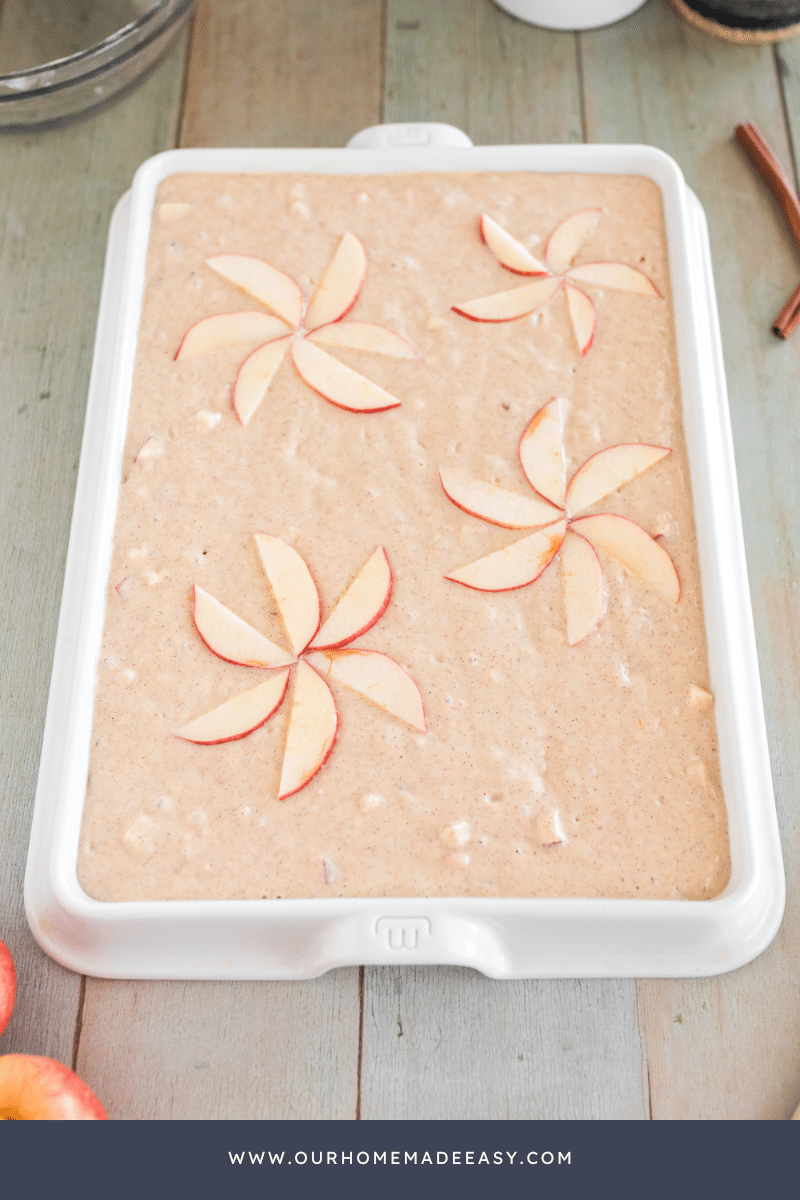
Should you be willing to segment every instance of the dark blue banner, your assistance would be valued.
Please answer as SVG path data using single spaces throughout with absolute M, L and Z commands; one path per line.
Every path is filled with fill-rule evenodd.
M 4 1196 L 76 1195 L 83 1200 L 138 1200 L 273 1197 L 326 1200 L 331 1197 L 438 1198 L 444 1190 L 466 1200 L 488 1196 L 594 1200 L 607 1197 L 652 1200 L 746 1200 L 796 1195 L 800 1125 L 792 1122 L 384 1122 L 255 1121 L 177 1122 L 7 1123 L 0 1130 L 0 1163 Z

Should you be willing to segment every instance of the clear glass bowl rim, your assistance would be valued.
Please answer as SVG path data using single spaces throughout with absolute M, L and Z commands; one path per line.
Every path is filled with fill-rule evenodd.
M 91 80 L 133 57 L 164 33 L 169 26 L 187 15 L 196 0 L 161 0 L 154 7 L 105 39 L 71 55 L 33 67 L 0 75 L 0 106 L 47 95 Z M 14 82 L 45 75 L 52 77 L 44 85 L 27 88 L 13 86 Z M 86 64 L 86 70 L 80 71 L 82 64 Z

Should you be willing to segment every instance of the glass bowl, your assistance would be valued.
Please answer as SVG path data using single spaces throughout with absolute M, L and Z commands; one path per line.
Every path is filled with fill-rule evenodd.
M 130 0 L 128 4 L 97 5 L 98 20 L 107 22 L 94 26 L 105 32 L 109 15 L 115 12 L 134 17 L 120 28 L 85 48 L 39 65 L 0 74 L 0 128 L 29 127 L 70 117 L 109 100 L 141 78 L 167 51 L 187 21 L 196 0 L 153 0 L 148 8 L 146 0 Z M 27 25 L 20 40 L 26 44 L 26 33 L 44 34 L 43 41 L 49 47 L 62 19 L 66 46 L 71 49 L 68 33 L 75 38 L 75 23 L 68 29 L 69 10 L 64 6 L 67 0 L 55 0 L 55 5 L 43 4 L 23 8 L 19 26 Z M 30 25 L 39 13 L 41 26 Z

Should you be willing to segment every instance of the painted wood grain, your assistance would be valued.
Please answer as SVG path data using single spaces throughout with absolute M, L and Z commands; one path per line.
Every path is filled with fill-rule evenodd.
M 362 1089 L 362 1114 L 365 1119 L 563 1118 L 640 1119 L 648 1117 L 644 1062 L 639 1033 L 634 981 L 528 981 L 511 983 L 486 979 L 469 970 L 442 968 L 365 969 Z M 388 120 L 444 120 L 463 128 L 478 142 L 580 140 L 579 82 L 574 37 L 540 31 L 511 18 L 492 5 L 470 0 L 431 4 L 413 0 L 389 0 L 387 18 L 386 116 Z
M 34 944 L 22 912 L 22 884 L 81 437 L 107 228 L 111 211 L 140 161 L 173 141 L 178 111 L 184 50 L 181 43 L 140 88 L 104 111 L 56 129 L 0 137 L 0 351 L 2 355 L 2 404 L 0 410 L 0 608 L 5 615 L 0 630 L 0 726 L 4 735 L 0 760 L 0 933 L 16 958 L 20 991 L 14 1017 L 0 1044 L 0 1050 L 46 1054 L 70 1064 L 81 978 L 57 966 Z
M 181 144 L 187 146 L 343 146 L 355 132 L 380 120 L 381 42 L 381 0 L 343 0 L 335 5 L 322 0 L 269 0 L 201 0 L 196 14 L 190 56 Z
M 356 1110 L 358 1058 L 358 1010 L 352 982 L 358 971 L 333 971 L 319 979 L 288 984 L 209 982 L 140 982 L 88 981 L 77 1070 L 103 1100 L 113 1119 L 354 1119 Z
M 800 668 L 795 631 L 800 619 L 797 572 L 800 556 L 797 394 L 800 342 L 778 343 L 769 332 L 770 321 L 800 278 L 800 263 L 774 203 L 731 138 L 736 122 L 754 120 L 786 164 L 789 153 L 778 82 L 771 48 L 737 48 L 696 33 L 662 3 L 651 3 L 623 25 L 582 36 L 588 138 L 594 141 L 650 141 L 674 155 L 705 205 L 710 224 L 751 585 L 772 760 L 788 881 L 787 915 L 777 940 L 758 961 L 732 974 L 708 980 L 647 982 L 640 985 L 642 1025 L 649 1063 L 653 1117 L 659 1119 L 772 1119 L 788 1117 L 800 1096 L 800 1004 L 797 987 L 800 934 L 797 897 L 799 843 L 796 822 L 796 788 L 800 765 L 800 734 L 796 717 L 800 695 Z
M 454 125 L 468 133 L 476 144 L 582 141 L 579 83 L 574 35 L 548 32 L 517 20 L 485 0 L 388 0 L 386 30 L 385 121 L 440 121 Z
M 774 47 L 775 60 L 784 100 L 792 159 L 783 158 L 787 170 L 793 167 L 795 186 L 799 185 L 798 166 L 800 159 L 800 43 L 794 40 Z M 796 554 L 792 553 L 789 569 L 792 575 L 789 587 L 784 587 L 780 598 L 784 603 L 772 617 L 776 633 L 791 654 L 791 660 L 785 664 L 783 675 L 784 688 L 795 708 L 800 687 L 800 658 L 796 650 L 797 606 L 784 604 L 787 590 L 794 600 L 800 566 Z M 783 835 L 784 853 L 789 871 L 790 907 L 794 917 L 797 901 L 797 865 L 800 860 L 800 840 L 796 817 L 796 801 L 792 804 L 800 786 L 800 773 L 796 759 L 792 763 L 782 764 L 780 784 L 786 798 L 785 831 Z M 798 1040 L 795 1036 L 787 1062 L 780 1067 L 784 1083 L 780 1097 L 787 1096 L 790 1106 L 797 1103 L 792 1119 L 800 1119 L 800 1068 L 796 1051 Z M 794 978 L 800 977 L 800 954 L 794 939 L 789 950 Z M 800 249 L 792 247 L 796 276 L 800 282 Z M 791 710 L 786 715 L 785 724 L 791 724 Z M 791 345 L 796 354 L 797 335 Z M 780 1100 L 773 1106 L 779 1110 L 783 1107 Z M 798 500 L 796 486 L 792 498 Z M 795 414 L 793 429 L 797 429 Z M 797 550 L 794 541 L 791 550 Z
M 628 981 L 493 981 L 469 969 L 396 967 L 366 970 L 363 1038 L 362 1115 L 364 1119 L 552 1119 L 559 1120 L 592 1119 L 638 1120 L 647 1116 L 647 1080 L 638 1028 L 635 987 Z

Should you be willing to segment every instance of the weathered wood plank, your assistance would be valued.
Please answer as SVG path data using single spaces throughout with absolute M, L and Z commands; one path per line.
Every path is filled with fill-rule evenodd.
M 793 166 L 795 173 L 797 169 L 798 143 L 800 139 L 800 46 L 795 39 L 774 46 L 774 56 L 784 102 L 789 135 L 794 153 L 793 164 L 787 163 L 787 167 Z
M 187 146 L 343 146 L 353 133 L 380 120 L 381 41 L 381 0 L 350 0 L 332 5 L 324 0 L 306 0 L 299 5 L 289 0 L 202 0 L 196 13 L 190 56 L 181 144 Z
M 796 890 L 798 838 L 788 811 L 799 763 L 794 725 L 800 669 L 790 636 L 799 616 L 792 575 L 798 555 L 795 415 L 789 381 L 797 378 L 797 348 L 773 342 L 767 325 L 800 275 L 775 207 L 728 138 L 737 120 L 754 118 L 787 162 L 787 147 L 770 52 L 726 47 L 688 31 L 664 6 L 653 3 L 622 26 L 582 37 L 590 140 L 650 140 L 676 154 L 711 218 L 758 635 L 790 887 L 790 911 L 779 940 L 756 964 L 727 978 L 640 984 L 639 1017 L 632 983 L 608 981 L 503 984 L 449 968 L 366 970 L 362 1097 L 363 1117 L 485 1117 L 634 1118 L 648 1116 L 642 1041 L 648 1050 L 654 1117 L 786 1117 L 800 1096 L 800 1012 L 794 986 L 798 964 Z M 62 574 L 108 213 L 139 160 L 172 143 L 181 72 L 178 54 L 139 90 L 112 108 L 68 129 L 0 141 L 0 265 L 4 280 L 0 309 L 6 403 L 0 415 L 0 503 L 5 535 L 0 551 L 0 597 L 14 617 L 0 636 L 0 723 L 12 732 L 1 767 L 0 845 L 11 848 L 0 862 L 0 933 L 16 953 L 22 984 L 17 1014 L 0 1048 L 46 1053 L 69 1062 L 80 981 L 45 958 L 31 940 L 21 914 L 21 881 Z M 117 1117 L 349 1117 L 354 1115 L 358 1027 L 357 970 L 301 984 L 112 983 L 88 980 L 78 1067 Z M 256 0 L 208 1 L 201 6 L 187 90 L 183 144 L 342 144 L 354 130 L 380 119 L 379 3 L 257 5 Z M 483 0 L 389 0 L 385 119 L 452 121 L 479 142 L 580 140 L 580 103 L 572 37 L 543 33 L 507 17 Z M 788 113 L 797 122 L 796 46 L 783 47 Z
M 363 1119 L 600 1119 L 635 1120 L 647 1117 L 647 1083 L 637 1021 L 635 988 L 627 981 L 496 982 L 467 969 L 398 967 L 367 970 L 363 1038 L 362 1110 Z
M 333 971 L 317 980 L 287 984 L 88 981 L 77 1071 L 104 1100 L 112 1119 L 354 1119 L 356 1107 L 358 1058 L 358 1010 L 352 987 L 357 971 Z
M 388 0 L 384 119 L 388 121 L 442 121 L 462 128 L 477 144 L 582 141 L 580 104 L 574 35 L 547 32 L 515 19 L 484 0 Z
M 358 968 L 302 983 L 116 983 L 88 980 L 77 1066 L 117 1118 L 352 1118 L 356 1112 L 359 1014 Z M 264 5 L 251 0 L 201 3 L 194 23 L 180 145 L 342 145 L 356 129 L 379 121 L 380 4 L 371 0 L 352 0 L 332 6 L 321 3 Z M 160 1087 L 141 1087 L 141 1063 L 148 1064 L 145 1074 Z
M 787 157 L 783 160 L 790 173 L 793 161 L 795 184 L 798 185 L 797 168 L 800 161 L 800 44 L 794 40 L 774 47 L 776 66 L 781 83 L 792 153 L 792 163 Z M 777 634 L 790 644 L 793 654 L 791 663 L 786 664 L 783 681 L 786 692 L 795 702 L 800 685 L 800 668 L 792 634 L 794 627 L 791 623 L 797 612 L 778 611 L 773 617 Z M 781 1058 L 779 1069 L 782 1075 L 780 1096 L 789 1098 L 790 1106 L 800 1102 L 800 1067 L 795 1052 Z M 784 825 L 783 842 L 787 865 L 792 867 L 790 879 L 796 884 L 796 865 L 800 860 L 800 843 L 795 821 Z M 795 760 L 793 774 L 783 775 L 783 763 L 781 784 L 787 798 L 797 793 L 798 779 Z M 800 252 L 795 248 L 796 279 L 800 280 Z M 799 966 L 796 945 L 792 944 L 796 980 Z M 793 579 L 783 588 L 784 592 L 797 586 Z M 793 555 L 790 567 L 796 573 L 796 560 Z M 795 1119 L 799 1118 L 800 1106 L 795 1113 Z M 795 333 L 793 341 L 796 347 L 798 337 Z M 796 1007 L 798 1001 L 795 992 L 793 998 Z M 795 1038 L 792 1050 L 798 1045 Z M 795 1009 L 795 1023 L 799 1020 Z
M 800 540 L 796 518 L 800 502 L 796 400 L 800 342 L 778 343 L 769 332 L 770 322 L 800 278 L 800 264 L 776 207 L 731 137 L 736 123 L 753 119 L 786 163 L 790 161 L 772 50 L 731 46 L 695 32 L 661 3 L 652 3 L 622 25 L 582 36 L 588 137 L 595 141 L 651 141 L 675 156 L 706 208 L 711 230 L 752 593 L 773 765 L 789 888 L 786 920 L 776 942 L 757 962 L 731 975 L 709 980 L 648 982 L 640 985 L 643 1033 L 648 1055 L 654 1119 L 771 1119 L 789 1116 L 800 1093 L 800 1009 L 796 987 L 800 940 L 797 888 L 800 845 L 793 810 L 800 759 L 800 735 L 796 721 L 800 668 L 793 632 L 800 618 L 796 579 Z
M 22 884 L 84 414 L 107 227 L 111 210 L 141 160 L 172 143 L 178 114 L 184 52 L 182 42 L 140 88 L 104 111 L 58 129 L 0 138 L 0 345 L 2 349 L 3 403 L 0 413 L 0 605 L 6 617 L 0 630 L 0 723 L 5 735 L 0 767 L 0 935 L 15 953 L 20 985 L 15 1016 L 0 1044 L 3 1051 L 43 1053 L 70 1064 L 81 979 L 56 965 L 39 950 L 28 930 L 22 910 Z
M 444 968 L 366 969 L 361 1112 L 365 1119 L 565 1118 L 642 1119 L 649 1114 L 634 981 L 553 981 L 497 982 L 468 971 Z M 536 30 L 477 0 L 425 5 L 417 0 L 389 0 L 387 30 L 386 120 L 442 119 L 463 128 L 477 142 L 580 141 L 579 89 L 574 37 Z

